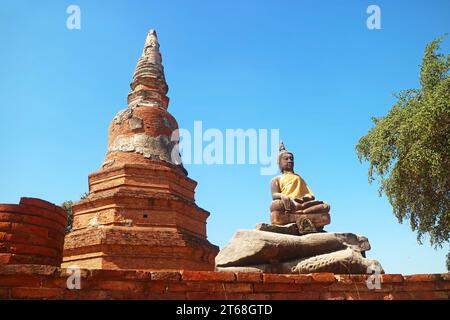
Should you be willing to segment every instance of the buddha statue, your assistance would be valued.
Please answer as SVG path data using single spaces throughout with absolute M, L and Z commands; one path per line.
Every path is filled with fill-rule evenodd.
M 309 232 L 318 232 L 323 231 L 323 227 L 330 223 L 330 206 L 322 201 L 316 200 L 312 191 L 300 175 L 294 173 L 294 157 L 293 153 L 286 150 L 282 141 L 279 150 L 278 162 L 281 174 L 271 180 L 271 184 L 272 202 L 270 206 L 270 214 L 271 224 L 280 225 L 284 225 L 296 223 L 300 232 L 308 233 Z

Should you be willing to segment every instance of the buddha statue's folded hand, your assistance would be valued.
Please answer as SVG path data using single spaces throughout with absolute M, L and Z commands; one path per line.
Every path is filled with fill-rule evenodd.
M 302 204 L 306 202 L 315 200 L 315 199 L 314 195 L 310 194 L 307 194 L 305 195 L 301 198 L 294 198 L 295 202 Z
M 280 194 L 280 199 L 282 202 L 284 206 L 285 211 L 295 211 L 295 207 L 292 205 L 291 200 L 289 197 L 283 194 Z

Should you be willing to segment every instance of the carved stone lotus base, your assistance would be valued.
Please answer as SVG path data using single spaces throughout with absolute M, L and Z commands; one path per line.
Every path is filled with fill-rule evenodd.
M 326 212 L 320 213 L 311 213 L 307 214 L 301 213 L 292 213 L 288 212 L 272 211 L 270 215 L 271 220 L 271 224 L 280 225 L 286 225 L 292 223 L 296 223 L 300 220 L 305 218 L 311 221 L 314 226 L 317 230 L 321 230 L 326 225 L 330 224 L 331 219 L 330 214 Z

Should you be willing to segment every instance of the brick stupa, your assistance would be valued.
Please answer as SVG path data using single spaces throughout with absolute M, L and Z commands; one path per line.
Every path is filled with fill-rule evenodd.
M 76 266 L 89 269 L 214 270 L 214 260 L 219 248 L 208 241 L 206 235 L 206 223 L 209 213 L 195 205 L 194 192 L 197 183 L 189 178 L 179 159 L 179 155 L 174 148 L 177 141 L 171 141 L 172 134 L 178 127 L 177 121 L 167 110 L 169 99 L 166 95 L 168 90 L 164 74 L 157 36 L 154 30 L 149 31 L 142 55 L 138 61 L 131 85 L 131 91 L 128 95 L 128 107 L 116 115 L 110 125 L 106 158 L 99 171 L 89 175 L 89 195 L 73 206 L 73 231 L 65 237 L 63 267 Z

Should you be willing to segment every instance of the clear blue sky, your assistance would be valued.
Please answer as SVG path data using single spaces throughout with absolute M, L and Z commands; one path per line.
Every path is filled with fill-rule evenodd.
M 386 198 L 378 196 L 377 185 L 368 185 L 367 164 L 359 164 L 354 147 L 358 140 L 371 126 L 370 116 L 383 116 L 394 102 L 393 93 L 418 86 L 418 72 L 425 45 L 434 38 L 450 31 L 450 1 L 191 1 L 13 1 L 0 2 L 0 35 L 3 43 L 0 52 L 0 151 L 0 203 L 17 203 L 21 196 L 39 197 L 58 204 L 69 199 L 76 200 L 88 189 L 87 176 L 98 169 L 105 156 L 108 124 L 118 111 L 126 107 L 126 99 L 132 74 L 149 28 L 155 28 L 158 32 L 171 102 L 169 109 L 183 128 L 192 129 L 194 120 L 202 120 L 204 128 L 278 128 L 286 146 L 296 154 L 296 170 L 307 180 L 317 197 L 331 203 L 332 224 L 326 230 L 353 232 L 367 236 L 373 246 L 368 256 L 379 260 L 388 273 L 445 273 L 445 256 L 449 246 L 439 250 L 431 249 L 427 238 L 422 246 L 417 244 L 415 235 L 406 224 L 398 223 Z M 211 212 L 208 222 L 208 235 L 211 242 L 223 247 L 237 230 L 251 228 L 258 222 L 269 221 L 270 177 L 259 175 L 260 165 L 188 165 L 189 176 L 198 181 L 196 196 L 198 205 Z M 368 30 L 366 9 L 371 3 L 381 7 L 382 30 Z M 81 7 L 81 30 L 66 29 L 67 8 L 71 3 Z M 445 52 L 450 53 L 450 38 L 442 45 Z

